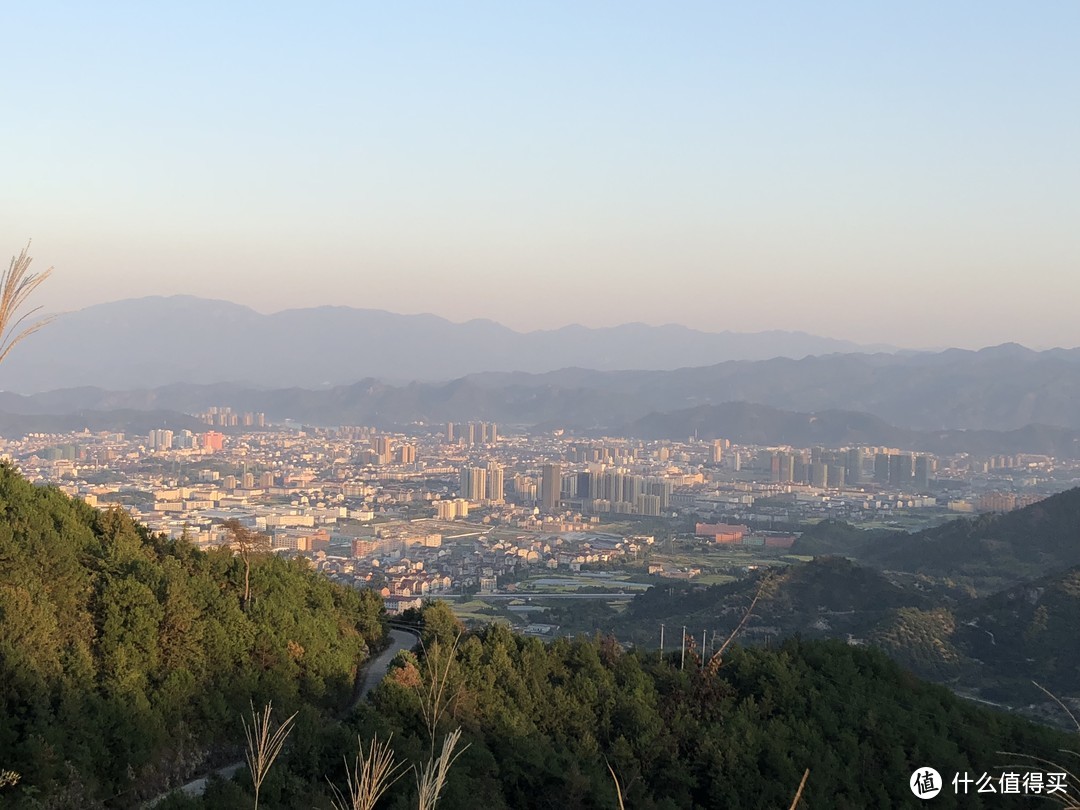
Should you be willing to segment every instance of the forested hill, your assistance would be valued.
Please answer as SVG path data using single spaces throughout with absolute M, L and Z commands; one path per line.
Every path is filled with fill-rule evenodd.
M 704 666 L 694 650 L 686 655 L 624 648 L 611 637 L 557 639 L 548 645 L 495 624 L 461 636 L 448 607 L 436 602 L 424 607 L 425 650 L 398 654 L 385 680 L 342 726 L 288 746 L 261 794 L 259 807 L 268 810 L 331 810 L 331 785 L 344 785 L 359 739 L 366 749 L 374 737 L 389 741 L 397 763 L 420 766 L 431 756 L 432 742 L 459 728 L 464 735 L 437 806 L 442 810 L 616 810 L 620 806 L 609 766 L 618 777 L 626 807 L 636 810 L 766 809 L 788 808 L 805 769 L 811 772 L 799 807 L 842 810 L 919 806 L 908 785 L 913 771 L 928 764 L 941 772 L 948 787 L 932 806 L 975 808 L 1031 807 L 1031 795 L 953 796 L 953 774 L 987 775 L 997 783 L 1009 761 L 998 752 L 1009 751 L 1060 761 L 1062 748 L 1075 748 L 1075 737 L 959 699 L 944 688 L 921 682 L 879 652 L 834 641 L 789 640 L 773 649 L 734 646 Z M 252 807 L 251 783 L 242 776 L 234 783 L 214 783 L 202 800 L 170 801 L 167 810 L 245 810 Z M 412 810 L 418 806 L 415 784 L 409 776 L 392 785 L 379 807 L 388 810 Z M 433 723 L 432 705 L 443 707 Z
M 919 681 L 878 652 L 834 642 L 788 641 L 775 650 L 732 647 L 723 660 L 704 667 L 693 653 L 682 668 L 677 652 L 663 660 L 655 653 L 623 649 L 611 639 L 560 639 L 547 646 L 495 626 L 461 639 L 448 680 L 455 696 L 447 726 L 461 724 L 470 745 L 448 778 L 446 808 L 617 808 L 609 764 L 620 778 L 627 808 L 675 810 L 682 808 L 787 808 L 805 768 L 811 772 L 800 807 L 845 809 L 919 806 L 907 784 L 913 770 L 929 762 L 950 780 L 955 772 L 1001 775 L 1002 750 L 1047 757 L 1065 756 L 1054 749 L 1076 744 L 1066 735 L 967 703 L 942 688 Z M 405 655 L 400 667 L 376 692 L 370 729 L 391 732 L 400 752 L 423 750 L 423 730 L 412 686 L 428 668 Z M 953 796 L 951 783 L 935 807 L 1030 807 L 1030 796 Z M 400 790 L 387 806 L 396 810 L 409 809 L 408 791 Z
M 919 590 L 895 584 L 875 570 L 855 564 L 842 557 L 819 557 L 809 563 L 789 566 L 721 585 L 704 586 L 668 580 L 636 596 L 621 613 L 605 606 L 596 606 L 575 624 L 571 608 L 557 608 L 549 615 L 577 631 L 610 633 L 623 642 L 630 642 L 650 649 L 658 646 L 661 623 L 667 628 L 668 645 L 678 645 L 680 628 L 684 625 L 699 643 L 705 630 L 707 644 L 718 645 L 737 627 L 757 594 L 761 595 L 744 630 L 743 641 L 762 644 L 766 637 L 784 637 L 797 634 L 812 638 L 863 636 L 892 611 L 905 607 L 928 608 L 934 604 Z
M 899 535 L 852 550 L 860 561 L 883 568 L 967 581 L 984 594 L 1080 564 L 1080 489 L 1072 489 L 1027 507 L 1001 515 L 984 515 L 971 519 L 960 519 L 910 535 Z
M 3 789 L 3 807 L 63 807 L 132 806 L 141 797 L 155 794 L 165 782 L 183 777 L 215 755 L 235 755 L 241 735 L 240 717 L 250 704 L 273 699 L 275 710 L 313 712 L 340 709 L 351 693 L 355 671 L 370 646 L 382 640 L 381 599 L 333 585 L 298 562 L 269 557 L 255 561 L 251 574 L 251 601 L 243 608 L 243 563 L 227 549 L 206 552 L 150 534 L 121 511 L 99 512 L 53 489 L 34 487 L 4 464 L 0 476 L 0 767 L 21 773 L 19 785 Z

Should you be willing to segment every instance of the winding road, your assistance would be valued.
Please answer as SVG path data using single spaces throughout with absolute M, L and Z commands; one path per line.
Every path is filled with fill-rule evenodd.
M 389 634 L 391 643 L 385 650 L 364 668 L 362 684 L 349 708 L 350 710 L 366 697 L 370 691 L 378 685 L 387 672 L 391 662 L 396 655 L 403 650 L 411 649 L 418 644 L 418 636 L 415 632 L 391 628 Z
M 389 630 L 390 645 L 374 659 L 366 664 L 357 676 L 357 688 L 347 710 L 355 708 L 381 681 L 387 672 L 391 661 L 400 651 L 410 649 L 416 645 L 418 637 L 416 632 L 393 628 Z M 143 808 L 152 808 L 173 793 L 180 792 L 187 796 L 199 796 L 204 793 L 211 778 L 215 776 L 224 779 L 230 779 L 240 770 L 246 766 L 246 762 L 242 760 L 217 768 L 209 774 L 177 787 L 145 803 Z

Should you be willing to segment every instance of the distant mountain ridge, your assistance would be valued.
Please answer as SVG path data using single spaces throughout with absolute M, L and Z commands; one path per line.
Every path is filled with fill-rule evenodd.
M 32 433 L 76 433 L 85 429 L 92 432 L 105 431 L 145 434 L 156 428 L 168 428 L 176 431 L 185 429 L 199 431 L 207 429 L 206 424 L 189 415 L 167 410 L 112 409 L 105 411 L 83 410 L 61 414 L 16 414 L 0 411 L 0 436 L 7 438 L 16 438 Z
M 111 392 L 94 388 L 69 389 L 31 396 L 0 393 L 0 436 L 15 438 L 29 433 L 109 430 L 142 433 L 156 427 L 199 429 L 205 425 L 188 415 L 225 402 L 235 409 L 266 412 L 272 421 L 286 419 L 319 425 L 368 424 L 384 428 L 400 427 L 409 422 L 433 422 L 487 419 L 499 422 L 530 417 L 536 430 L 573 426 L 579 433 L 651 440 L 724 437 L 743 444 L 810 446 L 886 445 L 920 452 L 993 454 L 1032 453 L 1080 459 L 1080 430 L 1033 425 L 1010 431 L 977 430 L 918 431 L 894 426 L 867 413 L 834 410 L 805 414 L 751 403 L 733 402 L 669 412 L 652 412 L 620 426 L 581 428 L 575 418 L 592 425 L 598 415 L 622 412 L 632 405 L 617 402 L 613 395 L 544 391 L 517 386 L 512 391 L 479 388 L 465 380 L 443 385 L 414 385 L 397 388 L 369 381 L 357 385 L 320 391 L 300 389 L 262 390 L 225 385 L 177 386 L 130 392 Z
M 1012 430 L 970 430 L 958 429 L 931 431 L 897 427 L 867 413 L 832 409 L 811 413 L 789 411 L 743 402 L 731 402 L 670 412 L 655 412 L 609 432 L 636 438 L 680 440 L 692 435 L 702 439 L 726 438 L 743 444 L 840 447 L 862 445 L 880 445 L 941 454 L 964 452 L 979 454 L 1028 453 L 1080 459 L 1080 431 L 1035 424 Z
M 379 310 L 332 306 L 287 310 L 267 315 L 230 302 L 186 296 L 156 297 L 111 302 L 59 315 L 51 325 L 26 341 L 0 370 L 0 384 L 5 390 L 29 393 L 74 386 L 95 385 L 116 389 L 159 386 L 182 382 L 202 384 L 243 381 L 258 387 L 315 387 L 350 383 L 369 377 L 393 380 L 447 380 L 484 371 L 544 372 L 575 365 L 604 370 L 671 368 L 709 364 L 729 360 L 750 360 L 855 351 L 895 350 L 885 346 L 868 346 L 796 332 L 766 331 L 756 333 L 704 332 L 677 325 L 651 326 L 639 323 L 594 329 L 579 325 L 522 333 L 486 319 L 458 323 L 430 314 L 404 315 Z
M 840 410 L 870 414 L 899 427 L 920 430 L 1015 430 L 1034 424 L 1080 429 L 1080 412 L 1074 404 L 1080 400 L 1080 349 L 1055 349 L 1038 352 L 1013 344 L 974 350 L 951 349 L 937 353 L 901 354 L 835 354 L 798 359 L 778 358 L 754 362 L 726 362 L 709 366 L 661 371 L 617 371 L 597 373 L 574 367 L 544 374 L 480 374 L 467 378 L 481 387 L 510 389 L 515 385 L 548 391 L 573 389 L 608 394 L 613 404 L 644 405 L 644 411 L 664 412 L 732 402 L 749 402 L 797 412 Z M 603 424 L 616 424 L 614 417 Z
M 898 427 L 914 430 L 1017 430 L 1033 424 L 1080 429 L 1080 350 L 1037 352 L 997 347 L 974 352 L 955 350 L 926 355 L 849 354 L 760 361 L 736 361 L 664 371 L 599 371 L 573 367 L 541 374 L 513 373 L 481 373 L 443 382 L 390 383 L 372 377 L 342 386 L 312 388 L 256 385 L 236 381 L 210 384 L 178 383 L 158 387 L 145 383 L 126 390 L 112 390 L 102 384 L 60 388 L 28 396 L 0 390 L 0 410 L 16 413 L 66 413 L 76 409 L 161 408 L 191 412 L 215 404 L 264 411 L 275 416 L 340 424 L 342 419 L 366 419 L 372 422 L 488 418 L 524 425 L 559 419 L 565 427 L 580 429 L 618 427 L 651 414 L 686 411 L 688 418 L 704 418 L 708 412 L 692 413 L 693 409 L 742 401 L 799 413 L 834 411 L 869 414 Z
M 651 438 L 683 438 L 697 432 L 759 443 L 824 444 L 882 444 L 934 451 L 1028 452 L 1076 456 L 1080 426 L 1080 349 L 1030 350 L 1013 343 L 974 351 L 951 349 L 936 353 L 851 353 L 741 360 L 657 370 L 596 370 L 575 364 L 545 372 L 488 371 L 441 381 L 401 381 L 423 364 L 438 365 L 444 378 L 462 359 L 460 336 L 469 334 L 476 358 L 502 357 L 508 364 L 532 362 L 519 341 L 548 340 L 553 333 L 518 334 L 490 322 L 454 324 L 432 316 L 403 316 L 338 308 L 290 311 L 267 317 L 237 305 L 183 298 L 153 300 L 133 309 L 128 301 L 84 310 L 71 317 L 101 316 L 102 332 L 76 335 L 78 324 L 62 319 L 32 337 L 0 367 L 0 410 L 14 417 L 122 409 L 197 413 L 214 404 L 267 413 L 271 420 L 291 419 L 317 425 L 366 424 L 384 427 L 420 422 L 491 420 L 512 425 L 614 433 Z M 672 333 L 697 342 L 732 338 L 669 327 L 625 326 L 611 330 L 557 329 L 595 347 L 612 336 L 644 331 L 653 336 Z M 287 383 L 290 376 L 323 379 L 330 369 L 340 376 L 366 363 L 388 372 L 337 385 Z M 32 395 L 13 394 L 13 381 L 60 379 L 62 386 Z M 684 362 L 691 358 L 655 341 L 664 357 L 636 355 L 641 362 Z M 316 338 L 295 327 L 314 313 L 324 314 Z M 357 312 L 372 338 L 358 339 Z M 405 322 L 418 325 L 397 338 L 393 329 Z M 184 380 L 159 386 L 154 381 L 179 375 Z M 198 382 L 228 373 L 225 382 Z M 593 354 L 606 363 L 617 355 Z M 549 350 L 550 362 L 564 355 Z M 444 336 L 432 339 L 431 325 Z

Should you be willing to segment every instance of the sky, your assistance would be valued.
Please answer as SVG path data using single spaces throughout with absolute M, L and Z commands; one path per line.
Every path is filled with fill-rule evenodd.
M 1014 341 L 1035 347 L 1080 345 L 1080 58 L 1080 2 L 640 2 L 56 3 L 45 0 L 0 7 L 7 65 L 0 73 L 1 246 L 13 255 L 32 237 L 35 268 L 56 267 L 34 300 L 50 311 L 124 298 L 182 293 L 231 300 L 264 311 L 329 304 L 438 314 L 456 321 L 487 317 L 521 330 L 581 324 L 680 323 L 707 331 L 793 329 L 867 343 L 976 347 Z

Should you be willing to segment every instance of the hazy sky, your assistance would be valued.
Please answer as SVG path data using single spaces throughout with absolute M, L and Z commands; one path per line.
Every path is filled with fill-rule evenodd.
M 33 236 L 36 262 L 57 267 L 38 300 L 52 310 L 141 295 L 183 293 L 230 299 L 264 311 L 328 303 L 439 314 L 456 321 L 485 316 L 516 328 L 675 322 L 712 330 L 800 329 L 865 342 L 976 346 L 1014 340 L 1035 346 L 1080 344 L 1080 2 L 638 3 L 634 2 L 56 3 L 37 1 L 3 6 L 0 246 L 7 257 Z

